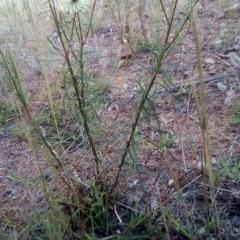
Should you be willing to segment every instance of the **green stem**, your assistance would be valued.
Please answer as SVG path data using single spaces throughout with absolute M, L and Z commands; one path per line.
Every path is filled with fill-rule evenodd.
M 99 162 L 100 162 L 95 145 L 95 144 L 91 135 L 89 126 L 87 120 L 87 115 L 84 106 L 84 88 L 83 81 L 84 75 L 83 71 L 84 67 L 83 60 L 83 53 L 84 43 L 85 43 L 87 38 L 86 37 L 84 41 L 82 32 L 80 19 L 78 14 L 75 14 L 73 20 L 73 25 L 77 24 L 76 23 L 76 15 L 79 17 L 77 18 L 80 28 L 79 27 L 80 35 L 80 61 L 79 59 L 80 67 L 80 75 L 82 82 L 82 89 L 80 92 L 78 81 L 78 79 L 74 73 L 70 60 L 69 55 L 70 54 L 66 47 L 64 42 L 63 39 L 58 22 L 57 15 L 54 10 L 52 5 L 49 1 L 49 5 L 54 19 L 55 24 L 57 28 L 61 44 L 63 48 L 65 58 L 72 81 L 75 93 L 75 95 L 77 99 L 78 107 L 81 115 L 83 119 L 83 125 L 86 132 L 90 147 L 92 151 L 96 165 L 96 170 L 98 175 L 99 173 Z M 96 1 L 95 0 L 94 7 L 96 3 Z
M 142 98 L 139 105 L 137 109 L 137 113 L 133 122 L 131 126 L 131 132 L 126 144 L 123 154 L 120 160 L 120 162 L 118 166 L 118 170 L 113 184 L 111 188 L 110 193 L 112 193 L 116 186 L 117 186 L 120 175 L 128 153 L 130 149 L 133 139 L 134 141 L 134 136 L 140 117 L 144 107 L 144 105 L 153 86 L 158 75 L 158 73 L 162 65 L 165 55 L 168 50 L 173 44 L 179 35 L 185 25 L 191 14 L 195 5 L 196 4 L 193 5 L 185 19 L 172 40 L 168 44 L 169 37 L 171 30 L 175 12 L 176 8 L 176 3 L 175 3 L 173 12 L 170 23 L 167 30 L 167 34 L 165 40 L 165 46 L 161 49 L 159 53 L 155 54 L 157 55 L 157 62 L 154 75 L 151 79 L 145 91 L 142 96 Z

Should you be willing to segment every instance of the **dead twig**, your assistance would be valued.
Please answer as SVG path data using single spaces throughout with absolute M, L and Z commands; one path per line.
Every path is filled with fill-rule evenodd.
M 232 76 L 236 76 L 236 73 L 240 78 L 240 71 L 239 71 L 225 75 L 220 75 L 213 77 L 203 79 L 203 81 L 197 80 L 192 83 L 178 85 L 173 87 L 171 87 L 167 90 L 162 90 L 158 92 L 157 91 L 157 95 L 166 96 L 170 94 L 176 93 L 180 91 L 181 89 L 185 89 L 185 90 L 189 89 L 189 91 L 191 87 L 196 87 L 200 85 L 202 81 L 204 84 L 211 83 L 221 81 L 222 81 Z

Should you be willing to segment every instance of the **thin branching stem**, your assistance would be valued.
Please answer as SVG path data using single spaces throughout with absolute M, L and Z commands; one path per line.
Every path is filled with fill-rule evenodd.
M 165 7 L 163 4 L 162 0 L 159 0 L 159 2 L 161 6 L 161 8 L 166 19 L 168 26 L 170 25 L 170 24 L 167 14 Z
M 165 40 L 165 45 L 168 41 L 170 36 L 170 34 L 173 24 L 173 22 L 175 15 L 178 2 L 178 0 L 176 0 L 174 4 L 173 10 L 170 21 L 168 25 L 168 27 Z
M 144 105 L 148 98 L 148 96 L 152 88 L 153 87 L 159 71 L 162 65 L 165 56 L 168 50 L 174 43 L 177 38 L 181 32 L 186 23 L 190 17 L 194 8 L 195 4 L 194 4 L 189 11 L 187 15 L 182 24 L 176 33 L 173 39 L 168 43 L 170 32 L 171 32 L 172 24 L 174 18 L 175 10 L 173 12 L 170 23 L 167 30 L 167 35 L 165 39 L 165 46 L 159 50 L 160 51 L 155 54 L 156 56 L 156 61 L 157 63 L 155 68 L 155 72 L 142 96 L 141 100 L 137 109 L 137 112 L 134 120 L 131 126 L 131 130 L 130 135 L 126 143 L 126 145 L 118 166 L 118 170 L 113 184 L 111 188 L 111 193 L 113 192 L 118 183 L 119 178 L 128 153 L 134 139 L 134 136 L 139 120 L 144 107 Z
M 89 22 L 88 28 L 86 33 L 85 38 L 83 42 L 83 44 L 84 46 L 88 38 L 90 32 L 91 26 L 91 24 L 93 20 L 94 13 L 96 6 L 96 4 L 97 0 L 94 0 L 94 1 L 91 14 L 90 19 L 90 24 Z
M 84 70 L 83 57 L 83 52 L 84 44 L 82 32 L 81 28 L 79 29 L 80 31 L 80 57 L 79 61 L 80 67 L 80 75 L 78 78 L 75 74 L 70 61 L 70 53 L 65 44 L 62 36 L 62 32 L 60 31 L 60 27 L 58 23 L 58 20 L 56 12 L 53 8 L 52 4 L 49 1 L 49 4 L 54 20 L 57 29 L 61 44 L 63 48 L 66 64 L 67 62 L 68 70 L 69 70 L 77 101 L 79 110 L 83 120 L 83 126 L 86 132 L 90 147 L 91 148 L 96 166 L 97 176 L 99 173 L 99 165 L 100 161 L 97 152 L 94 141 L 91 135 L 90 131 L 90 127 L 89 127 L 87 114 L 84 105 L 84 86 L 83 81 L 84 75 L 83 68 Z M 76 13 L 74 17 L 73 20 L 74 20 L 73 25 L 77 24 L 76 23 L 76 14 L 78 15 L 78 13 Z M 79 82 L 79 77 L 82 83 L 82 87 L 80 90 L 78 80 Z M 79 21 L 79 25 L 81 26 L 80 18 L 77 18 Z M 95 5 L 97 3 L 94 3 L 94 7 Z

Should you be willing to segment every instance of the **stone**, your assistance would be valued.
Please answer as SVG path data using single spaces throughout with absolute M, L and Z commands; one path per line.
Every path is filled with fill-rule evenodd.
M 45 170 L 43 173 L 44 178 L 48 181 L 50 181 L 52 178 L 52 174 L 50 170 Z
M 224 84 L 220 82 L 217 83 L 217 88 L 222 92 L 226 92 L 228 89 L 228 87 Z
M 207 58 L 203 61 L 207 64 L 215 64 L 215 61 L 211 58 Z

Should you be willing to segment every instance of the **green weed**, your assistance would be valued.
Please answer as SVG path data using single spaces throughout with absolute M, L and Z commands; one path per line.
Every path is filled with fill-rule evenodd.
M 234 111 L 233 115 L 234 113 L 234 115 L 230 121 L 231 124 L 239 125 L 240 123 L 240 103 L 238 102 L 235 107 Z

